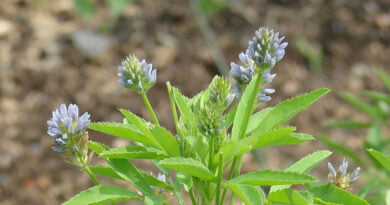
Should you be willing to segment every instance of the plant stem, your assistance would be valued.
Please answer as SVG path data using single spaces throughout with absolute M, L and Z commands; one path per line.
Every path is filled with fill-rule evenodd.
M 141 92 L 140 94 L 145 104 L 146 108 L 147 108 L 154 123 L 160 126 L 159 122 L 156 115 L 155 114 L 151 105 L 146 94 L 147 93 Z
M 216 203 L 214 204 L 219 205 L 220 196 L 220 192 L 223 174 L 223 154 L 220 153 L 219 155 L 218 170 L 217 179 L 216 196 Z
M 194 193 L 193 187 L 191 187 L 189 192 L 192 203 L 192 205 L 197 205 L 197 204 Z
M 82 169 L 88 174 L 91 179 L 95 184 L 96 185 L 100 185 L 100 182 L 99 181 L 90 168 L 83 158 L 79 152 L 77 152 L 77 154 L 81 163 Z
M 169 98 L 170 104 L 171 109 L 174 122 L 176 130 L 177 133 L 178 131 L 178 120 L 179 122 L 178 117 L 176 107 L 174 100 L 174 97 L 172 92 L 172 88 L 170 82 L 168 82 L 170 81 L 166 82 L 167 89 Z
M 227 179 L 231 179 L 233 175 L 235 169 L 233 168 L 235 167 L 237 162 L 237 158 L 234 158 L 231 166 L 229 172 Z M 227 188 L 225 188 L 221 198 L 221 205 L 222 205 L 224 200 L 226 196 L 227 190 Z

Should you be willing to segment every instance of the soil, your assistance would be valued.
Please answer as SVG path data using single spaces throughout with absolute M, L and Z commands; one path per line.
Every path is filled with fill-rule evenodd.
M 92 185 L 88 177 L 77 168 L 64 162 L 59 155 L 51 150 L 51 139 L 46 133 L 47 127 L 46 122 L 50 117 L 51 111 L 63 103 L 77 103 L 82 111 L 90 112 L 93 121 L 121 121 L 122 117 L 116 108 L 126 108 L 143 117 L 150 119 L 137 93 L 126 90 L 117 83 L 116 67 L 129 53 L 133 53 L 153 64 L 158 70 L 157 84 L 149 93 L 152 104 L 165 127 L 172 129 L 172 122 L 165 85 L 168 80 L 186 95 L 191 96 L 204 89 L 218 71 L 211 52 L 204 39 L 188 1 L 177 0 L 161 1 L 135 1 L 123 10 L 123 14 L 115 21 L 107 23 L 107 12 L 102 1 L 98 1 L 98 12 L 96 17 L 88 20 L 81 17 L 70 0 L 47 1 L 1 0 L 0 5 L 0 205 L 30 204 L 59 204 Z M 227 62 L 238 61 L 238 54 L 245 49 L 248 41 L 258 27 L 265 25 L 284 35 L 289 43 L 285 57 L 273 71 L 277 76 L 272 85 L 277 91 L 269 105 L 273 105 L 283 100 L 314 89 L 324 87 L 332 88 L 332 92 L 288 123 L 297 127 L 300 132 L 312 134 L 324 133 L 360 152 L 363 132 L 324 128 L 322 124 L 329 119 L 366 119 L 365 115 L 352 108 L 337 97 L 337 92 L 346 91 L 356 94 L 365 89 L 385 90 L 373 69 L 380 67 L 390 73 L 390 4 L 388 0 L 355 1 L 339 0 L 332 1 L 320 0 L 309 1 L 305 0 L 242 0 L 232 1 L 226 8 L 209 14 L 209 22 L 217 38 L 217 42 Z M 264 149 L 261 163 L 255 163 L 252 157 L 246 157 L 244 171 L 265 168 L 281 169 L 309 153 L 325 147 L 315 141 L 297 146 Z M 303 38 L 323 54 L 322 66 L 316 69 L 309 67 L 308 58 L 299 52 L 295 42 Z M 129 142 L 90 132 L 91 139 L 113 146 L 123 145 Z M 314 174 L 325 180 L 327 171 L 323 163 Z M 338 164 L 342 157 L 336 153 L 329 159 Z M 142 167 L 151 172 L 150 164 L 138 163 Z M 101 25 L 109 25 L 109 31 L 102 32 Z

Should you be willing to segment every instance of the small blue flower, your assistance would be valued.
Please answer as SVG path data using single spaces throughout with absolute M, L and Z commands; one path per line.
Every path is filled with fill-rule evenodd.
M 118 75 L 120 84 L 127 88 L 132 89 L 138 92 L 145 92 L 149 90 L 156 82 L 156 70 L 152 68 L 152 64 L 148 64 L 145 60 L 140 61 L 133 55 L 131 55 L 126 58 L 118 68 Z
M 328 178 L 330 183 L 343 189 L 348 190 L 350 189 L 350 183 L 352 183 L 356 181 L 358 177 L 358 174 L 360 170 L 360 167 L 356 168 L 352 173 L 348 173 L 348 161 L 344 158 L 342 163 L 339 167 L 337 172 L 335 168 L 334 168 L 332 164 L 328 162 L 328 167 L 329 171 Z
M 82 154 L 80 156 L 85 156 L 87 151 L 86 144 L 88 140 L 88 135 L 86 129 L 90 122 L 90 116 L 87 112 L 80 116 L 79 115 L 79 107 L 75 104 L 70 104 L 67 108 L 65 104 L 61 104 L 60 108 L 53 111 L 51 119 L 47 121 L 48 127 L 47 133 L 53 138 L 53 150 L 62 154 L 66 155 L 66 158 L 69 162 L 77 164 L 79 159 L 75 156 L 77 152 Z

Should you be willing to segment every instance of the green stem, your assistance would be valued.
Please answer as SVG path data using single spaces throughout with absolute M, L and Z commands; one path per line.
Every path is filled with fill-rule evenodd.
M 197 205 L 197 202 L 195 198 L 194 191 L 193 187 L 191 187 L 189 192 L 192 203 L 192 205 Z
M 184 202 L 184 201 L 181 195 L 180 190 L 179 188 L 178 190 L 178 188 L 170 177 L 170 175 L 168 175 L 168 182 L 172 185 L 170 186 L 174 187 L 174 193 L 176 196 L 180 205 L 185 205 Z
M 176 132 L 178 132 L 178 125 L 179 119 L 178 121 L 178 116 L 175 103 L 174 101 L 174 97 L 172 91 L 172 87 L 169 81 L 167 82 L 166 83 L 167 88 L 170 104 L 171 109 L 173 118 L 175 124 Z
M 95 184 L 96 185 L 100 185 L 100 182 L 99 181 L 90 168 L 83 158 L 79 152 L 77 152 L 77 154 L 81 163 L 82 169 L 88 174 L 91 179 Z
M 219 205 L 220 196 L 220 192 L 222 180 L 223 174 L 223 154 L 220 153 L 219 155 L 218 170 L 217 179 L 216 196 L 216 203 L 214 204 Z
M 232 178 L 235 168 L 237 162 L 237 158 L 234 158 L 231 166 L 229 172 L 227 179 L 227 180 Z M 225 188 L 221 198 L 221 205 L 222 205 L 227 193 L 227 188 Z
M 147 108 L 154 123 L 160 126 L 159 122 L 156 115 L 155 116 L 155 112 L 154 112 L 149 100 L 148 99 L 147 95 L 145 94 L 147 93 L 141 92 L 140 94 L 145 104 L 146 108 Z

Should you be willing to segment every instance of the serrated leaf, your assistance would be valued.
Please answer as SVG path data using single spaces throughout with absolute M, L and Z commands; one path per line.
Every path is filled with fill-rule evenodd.
M 297 191 L 290 189 L 283 189 L 281 190 L 280 190 L 270 193 L 268 197 L 268 202 L 279 204 L 288 205 L 309 205 L 313 204 L 311 203 L 303 196 Z
M 90 167 L 90 168 L 94 174 L 103 176 L 112 178 L 117 179 L 123 180 L 123 178 L 118 175 L 114 170 L 113 168 L 107 165 L 97 165 L 99 166 L 94 166 Z
M 337 120 L 339 121 L 334 121 L 326 122 L 325 125 L 327 127 L 347 128 L 351 129 L 354 128 L 366 128 L 370 126 L 370 124 L 368 123 L 355 121 L 353 120 Z
M 89 140 L 91 141 L 88 141 L 87 145 L 89 149 L 90 149 L 96 153 L 99 154 L 104 151 L 109 149 L 111 148 L 103 144 L 93 141 Z
M 257 95 L 259 88 L 260 87 L 256 86 L 259 80 L 261 80 L 259 75 L 256 75 L 251 81 L 245 90 L 237 106 L 237 110 L 234 118 L 231 136 L 232 141 L 241 139 L 246 132 L 249 118 L 253 111 L 254 105 Z
M 161 146 L 163 150 L 171 156 L 173 157 L 178 156 L 180 156 L 180 151 L 179 146 L 175 137 L 168 131 L 165 128 L 157 126 L 153 128 L 152 128 L 151 132 L 157 140 Z
M 129 159 L 133 158 L 138 159 L 163 159 L 167 157 L 168 157 L 165 153 L 159 150 L 153 148 L 134 146 L 123 146 L 125 147 L 114 148 L 104 151 L 99 154 L 101 157 L 110 158 L 114 158 Z
M 318 180 L 316 178 L 309 175 L 294 172 L 274 170 L 262 170 L 258 171 L 252 172 L 244 174 L 229 180 L 224 185 L 233 184 L 242 184 L 262 186 L 272 185 L 295 184 L 300 184 L 314 182 Z
M 183 185 L 184 189 L 188 192 L 189 192 L 193 184 L 193 181 L 191 175 L 178 171 L 176 174 L 176 179 L 178 183 Z
M 170 158 L 168 158 L 160 161 L 159 163 L 162 167 L 163 166 L 177 170 L 191 175 L 202 179 L 208 180 L 212 180 L 215 178 L 213 173 L 204 165 L 200 162 L 190 158 L 174 157 Z
M 196 127 L 195 119 L 194 115 L 189 106 L 185 96 L 183 96 L 177 88 L 173 87 L 172 88 L 176 104 L 180 113 L 180 118 L 187 127 L 191 130 L 195 129 Z
M 134 130 L 134 128 L 128 125 L 120 123 L 106 122 L 102 122 L 98 123 L 92 123 L 89 125 L 89 129 L 90 129 L 101 132 L 107 134 L 127 139 L 142 143 L 147 145 L 151 145 L 154 146 L 155 144 L 153 143 L 144 135 Z
M 135 199 L 140 201 L 140 199 L 137 194 L 126 189 L 120 187 L 109 185 L 99 185 L 90 188 L 78 194 L 63 204 L 64 205 L 81 205 L 79 204 L 88 205 L 99 205 L 116 203 Z
M 356 108 L 362 111 L 370 116 L 375 119 L 381 121 L 385 119 L 385 116 L 375 107 L 370 105 L 354 96 L 350 94 L 345 92 L 340 92 L 339 95 L 342 99 Z
M 127 160 L 123 159 L 122 159 L 108 158 L 110 159 L 105 159 L 107 160 L 109 164 L 120 177 L 129 182 L 145 195 L 151 195 L 154 193 L 153 192 L 149 185 L 143 176 L 136 167 Z
M 321 97 L 330 91 L 330 90 L 326 88 L 315 90 L 309 93 L 292 98 L 284 101 L 275 106 L 262 120 L 257 122 L 258 124 L 257 128 L 250 134 L 258 136 L 272 129 L 277 127 L 286 122 L 303 110 L 315 102 Z
M 332 185 L 325 185 L 317 187 L 316 187 L 309 190 L 309 192 L 313 194 L 313 196 L 322 200 L 326 202 L 355 205 L 368 205 L 370 204 L 366 201 L 355 196 L 347 191 L 344 190 Z
M 286 171 L 290 171 L 300 173 L 308 173 L 327 157 L 333 153 L 327 150 L 321 150 L 323 151 L 318 151 L 304 157 L 286 169 Z M 271 191 L 269 192 L 273 192 L 278 190 L 285 189 L 291 187 L 288 185 L 276 185 L 271 187 Z
M 233 193 L 239 197 L 245 205 L 262 205 L 265 203 L 266 199 L 266 197 L 264 193 L 261 189 L 260 187 L 253 186 L 249 185 L 237 184 L 228 184 L 227 187 L 233 191 Z
M 259 122 L 262 122 L 265 118 L 274 108 L 272 107 L 268 107 L 252 115 L 249 122 L 247 130 L 247 134 L 251 132 L 256 129 L 259 125 Z
M 390 157 L 383 154 L 373 149 L 368 149 L 367 151 L 369 152 L 371 156 L 375 158 L 377 161 L 378 162 L 389 172 L 390 172 Z
M 322 135 L 317 135 L 314 137 L 323 143 L 327 146 L 335 151 L 340 153 L 350 158 L 356 162 L 357 163 L 361 165 L 363 164 L 363 162 L 357 154 L 343 145 L 336 143 L 331 140 L 326 136 Z

